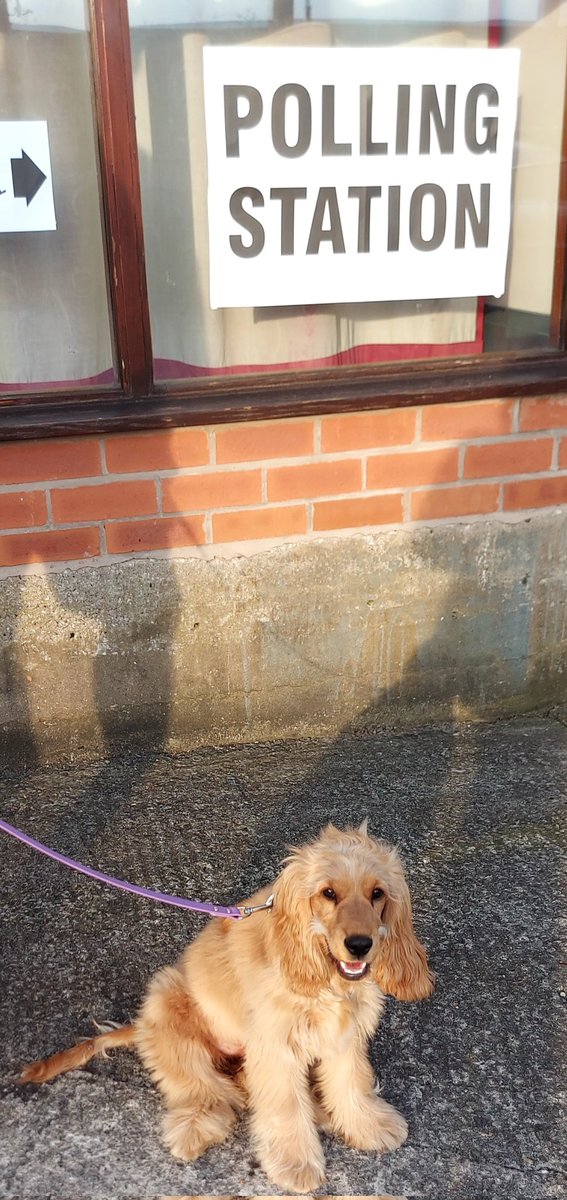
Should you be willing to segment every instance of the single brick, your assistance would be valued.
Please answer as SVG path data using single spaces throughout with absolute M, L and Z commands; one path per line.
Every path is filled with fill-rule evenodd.
M 362 486 L 362 467 L 359 459 L 322 462 L 268 469 L 268 497 L 270 501 L 279 501 L 300 499 L 360 491 Z
M 112 473 L 141 472 L 207 465 L 209 461 L 209 448 L 207 435 L 204 429 L 189 427 L 166 430 L 110 435 L 105 440 L 107 469 Z
M 553 428 L 567 428 L 567 397 L 561 396 L 551 396 L 549 397 L 533 397 L 522 399 L 520 406 L 520 428 L 523 432 Z
M 565 438 L 560 441 L 558 460 L 560 468 L 567 468 L 567 438 Z
M 218 463 L 226 463 L 263 460 L 312 455 L 314 447 L 314 424 L 312 420 L 302 421 L 287 421 L 283 420 L 257 424 L 255 423 L 218 428 L 216 432 L 216 457 Z
M 543 471 L 550 468 L 553 450 L 553 439 L 549 438 L 535 439 L 511 440 L 504 442 L 468 446 L 465 453 L 464 476 L 468 478 L 493 477 L 504 475 L 520 474 Z
M 5 484 L 47 481 L 70 478 L 97 476 L 101 469 L 100 448 L 97 440 L 86 438 L 81 439 L 51 439 L 37 442 L 29 441 L 0 444 L 0 486 Z
M 44 563 L 59 561 L 73 561 L 97 556 L 100 552 L 100 540 L 98 528 L 85 528 L 66 530 L 53 530 L 0 536 L 0 566 L 22 565 L 35 562 Z
M 385 495 L 329 501 L 322 501 L 314 503 L 313 527 L 315 531 L 371 526 L 403 522 L 403 503 L 401 494 L 390 493 Z
M 108 553 L 126 553 L 201 545 L 206 541 L 203 516 L 192 516 L 180 518 L 158 518 L 150 520 L 111 523 L 106 526 L 106 540 Z
M 449 482 L 457 479 L 459 451 L 457 447 L 449 447 L 442 450 L 404 452 L 373 457 L 368 460 L 367 471 L 367 489 L 415 486 Z
M 512 482 L 505 485 L 504 490 L 504 510 L 512 510 L 559 506 L 567 504 L 567 475 L 563 476 L 548 476 L 544 478 Z
M 52 495 L 53 520 L 58 523 L 66 523 L 134 516 L 148 515 L 157 512 L 156 486 L 153 480 L 135 480 L 100 484 L 74 488 L 53 489 Z
M 448 404 L 430 405 L 423 408 L 422 425 L 422 440 L 427 441 L 457 440 L 478 437 L 503 435 L 512 431 L 513 411 L 513 402 L 509 399 Z
M 369 448 L 379 448 L 392 445 L 404 445 L 414 441 L 416 426 L 416 409 L 399 409 L 385 410 L 326 417 L 322 418 L 322 451 L 328 453 Z
M 47 512 L 46 497 L 44 492 L 30 490 L 21 492 L 7 492 L 0 495 L 0 529 L 26 528 L 27 527 L 45 524 L 47 520 Z
M 165 478 L 162 482 L 163 510 L 167 512 L 207 509 L 261 503 L 262 497 L 262 483 L 261 470 L 213 472 L 203 474 Z
M 455 487 L 451 487 L 412 492 L 410 520 L 424 520 L 471 515 L 478 515 L 496 511 L 498 507 L 499 491 L 500 484 L 492 483 Z
M 219 543 L 266 538 L 275 538 L 303 534 L 307 532 L 307 513 L 304 505 L 273 507 L 265 506 L 258 509 L 213 514 L 213 542 Z

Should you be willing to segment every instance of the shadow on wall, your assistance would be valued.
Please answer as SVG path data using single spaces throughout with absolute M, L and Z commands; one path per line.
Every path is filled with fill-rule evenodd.
M 494 521 L 412 527 L 365 537 L 347 536 L 287 544 L 248 558 L 137 558 L 125 562 L 14 578 L 5 585 L 4 726 L 21 730 L 20 748 L 29 764 L 39 760 L 51 724 L 68 730 L 67 750 L 90 745 L 104 758 L 121 752 L 122 737 L 138 734 L 142 744 L 158 752 L 203 743 L 337 730 L 347 723 L 356 728 L 443 719 L 472 720 L 521 710 L 561 698 L 563 566 L 567 541 L 567 528 L 552 515 L 513 524 Z M 163 450 L 162 467 L 174 473 L 178 465 L 173 437 L 170 452 Z M 188 546 L 194 541 L 190 518 L 175 517 L 176 537 L 186 521 Z M 167 537 L 168 521 L 156 518 Z

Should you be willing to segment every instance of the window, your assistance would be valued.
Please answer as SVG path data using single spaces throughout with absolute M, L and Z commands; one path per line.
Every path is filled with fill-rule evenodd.
M 564 106 L 567 50 L 567 0 L 248 0 L 92 0 L 90 8 L 72 0 L 8 0 L 0 26 L 0 78 L 0 436 L 227 420 L 555 390 L 567 383 L 564 308 L 566 196 Z M 56 226 L 25 227 L 52 187 Z M 28 200 L 18 158 L 45 178 Z M 23 213 L 21 229 L 1 223 L 7 210 Z M 49 150 L 32 140 L 45 126 Z M 498 259 L 501 282 L 491 282 Z
M 0 142 L 3 180 L 0 204 L 0 395 L 11 391 L 28 392 L 94 384 L 105 388 L 115 381 L 114 351 L 109 310 L 95 132 L 91 100 L 91 59 L 87 9 L 81 2 L 65 6 L 72 14 L 72 23 L 66 23 L 64 7 L 55 0 L 29 5 L 9 0 L 6 19 L 0 19 Z M 52 176 L 57 228 L 44 210 L 52 180 L 43 177 L 46 172 Z M 46 126 L 48 140 L 37 145 L 37 126 Z M 40 217 L 34 223 L 44 228 L 28 228 L 40 205 Z M 25 193 L 26 169 L 30 187 Z M 13 189 L 14 201 L 6 211 Z

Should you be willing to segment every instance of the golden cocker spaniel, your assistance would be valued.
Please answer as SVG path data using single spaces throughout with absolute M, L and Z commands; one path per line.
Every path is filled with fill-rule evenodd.
M 366 1048 L 379 1022 L 387 993 L 401 1000 L 419 1000 L 430 995 L 434 983 L 424 950 L 413 930 L 410 896 L 397 850 L 368 836 L 365 822 L 359 829 L 340 831 L 330 824 L 314 842 L 292 851 L 273 887 L 261 889 L 246 904 L 263 904 L 273 890 L 274 906 L 241 921 L 214 918 L 193 941 L 175 966 L 166 967 L 153 978 L 135 1023 L 114 1028 L 67 1051 L 27 1067 L 21 1081 L 38 1082 L 87 1062 L 92 1056 L 118 1044 L 135 1046 L 165 1100 L 164 1139 L 172 1154 L 190 1161 L 227 1137 L 241 1111 L 249 1108 L 253 1141 L 263 1169 L 271 1181 L 284 1191 L 311 1192 L 324 1182 L 324 1156 L 317 1128 L 338 1134 L 350 1146 L 378 1152 L 396 1149 L 407 1137 L 406 1120 L 377 1094 Z

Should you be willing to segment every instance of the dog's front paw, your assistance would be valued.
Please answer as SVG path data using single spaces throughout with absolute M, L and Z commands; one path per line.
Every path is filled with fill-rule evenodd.
M 309 1193 L 317 1189 L 323 1182 L 325 1177 L 324 1169 L 321 1165 L 306 1162 L 302 1163 L 281 1163 L 275 1164 L 263 1161 L 262 1166 L 271 1181 L 284 1192 Z
M 211 1146 L 222 1142 L 229 1134 L 236 1119 L 235 1111 L 227 1104 L 220 1104 L 213 1108 L 199 1111 L 192 1108 L 173 1109 L 165 1115 L 163 1122 L 163 1136 L 165 1143 L 174 1156 L 185 1161 L 191 1161 L 197 1158 Z
M 346 1142 L 356 1149 L 384 1152 L 396 1149 L 406 1141 L 408 1134 L 407 1122 L 394 1107 L 378 1098 L 371 1104 L 359 1108 L 349 1129 L 341 1131 Z

